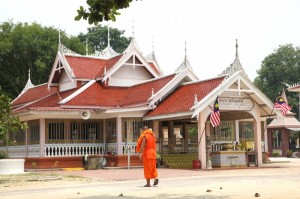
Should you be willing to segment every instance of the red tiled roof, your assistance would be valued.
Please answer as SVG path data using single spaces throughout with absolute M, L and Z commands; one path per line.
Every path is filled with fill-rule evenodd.
M 189 112 L 191 107 L 194 105 L 194 101 L 195 95 L 196 94 L 199 101 L 205 97 L 207 95 L 214 89 L 223 81 L 224 77 L 220 77 L 220 78 L 213 79 L 199 82 L 192 83 L 181 86 L 172 93 L 160 103 L 159 104 L 155 109 L 147 113 L 146 116 L 154 116 L 170 114 L 184 112 Z
M 23 111 L 29 109 L 37 109 L 35 108 L 39 107 L 39 109 L 45 108 L 56 107 L 56 109 L 59 108 L 60 104 L 59 105 L 60 100 L 68 96 L 77 90 L 79 89 L 71 89 L 73 90 L 65 91 L 60 93 L 56 92 L 49 94 L 51 95 L 45 96 L 43 97 L 45 98 L 40 98 L 32 101 L 36 101 L 36 102 L 29 104 L 21 108 L 17 109 L 15 109 L 15 112 Z
M 65 57 L 70 66 L 73 70 L 73 72 L 76 78 L 89 79 L 95 79 L 95 78 L 103 76 L 105 67 L 107 71 L 108 70 L 120 59 L 122 55 L 117 56 L 109 60 L 106 60 L 97 58 L 83 57 L 77 56 L 65 55 Z
M 138 105 L 147 103 L 148 100 L 151 96 L 153 87 L 154 93 L 158 91 L 170 81 L 175 77 L 172 75 L 168 76 L 150 81 L 130 87 L 107 87 L 97 82 L 92 85 L 73 99 L 66 103 L 66 105 L 75 105 L 81 106 L 79 105 L 92 106 L 100 106 L 115 107 L 119 106 L 122 107 Z
M 56 87 L 51 87 L 49 91 L 48 88 L 47 84 L 43 84 L 29 89 L 15 100 L 12 104 L 14 106 L 19 105 L 30 102 L 40 99 L 44 97 L 52 94 L 57 92 L 58 90 L 58 88 Z

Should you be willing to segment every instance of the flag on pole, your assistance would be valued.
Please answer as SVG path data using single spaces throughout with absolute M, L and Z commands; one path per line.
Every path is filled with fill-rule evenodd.
M 210 116 L 210 121 L 213 127 L 215 127 L 219 125 L 220 123 L 220 116 L 219 107 L 218 96 L 215 101 L 214 106 L 212 112 Z
M 275 103 L 274 108 L 278 108 L 281 109 L 283 117 L 284 116 L 285 116 L 290 109 L 291 111 L 291 107 L 285 102 L 281 96 L 280 96 L 276 98 L 276 102 Z

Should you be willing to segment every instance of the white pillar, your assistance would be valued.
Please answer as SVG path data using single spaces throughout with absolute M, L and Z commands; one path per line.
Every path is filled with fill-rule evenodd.
M 25 157 L 28 157 L 28 138 L 31 137 L 27 134 L 29 134 L 29 125 L 27 121 L 26 124 L 28 127 L 27 129 L 26 127 L 25 134 L 25 148 L 26 152 L 25 153 Z
M 204 115 L 204 111 L 201 111 L 198 116 L 198 150 L 198 157 L 201 163 L 201 169 L 207 169 L 206 160 L 206 138 L 205 127 L 205 123 L 206 117 Z
M 254 134 L 255 150 L 257 154 L 257 161 L 258 167 L 261 167 L 262 165 L 262 155 L 261 138 L 261 128 L 260 113 L 260 109 L 258 105 L 256 104 L 254 104 L 254 108 L 251 111 L 252 114 L 254 118 L 254 126 L 253 124 L 254 130 Z
M 264 130 L 264 132 L 262 132 L 264 136 L 264 148 L 265 152 L 268 152 L 268 142 L 267 138 L 268 140 L 267 135 L 267 124 L 266 119 L 263 123 L 264 125 L 263 124 Z
M 254 133 L 255 131 L 254 135 L 255 145 L 255 150 L 257 153 L 258 168 L 259 167 L 263 166 L 262 165 L 262 156 L 261 139 L 261 124 L 260 120 L 255 120 L 254 123 Z
M 236 129 L 235 134 L 236 139 L 234 139 L 240 143 L 239 140 L 239 121 L 237 120 L 235 120 L 235 131 Z
M 122 119 L 121 117 L 117 117 L 116 121 L 116 125 L 117 127 L 116 126 L 117 142 L 117 152 L 116 150 L 117 155 L 123 155 L 122 148 Z
M 106 145 L 107 140 L 107 136 L 106 125 L 106 121 L 107 120 L 103 119 L 103 128 L 102 126 L 103 138 L 102 143 L 105 143 Z
M 45 157 L 45 138 L 46 140 L 45 131 L 46 127 L 45 118 L 41 118 L 39 122 L 40 122 L 40 157 Z

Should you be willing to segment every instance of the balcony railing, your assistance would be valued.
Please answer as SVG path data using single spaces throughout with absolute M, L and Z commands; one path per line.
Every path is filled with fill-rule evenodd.
M 116 154 L 117 150 L 117 143 L 61 143 L 57 144 L 45 144 L 45 157 L 53 157 L 74 156 L 97 155 L 103 155 L 108 153 L 112 154 Z M 193 153 L 198 152 L 198 143 L 197 139 L 191 140 L 193 139 L 171 138 L 162 138 L 158 139 L 157 146 L 157 150 L 161 153 Z M 0 147 L 0 150 L 8 150 L 9 157 L 13 158 L 32 157 L 40 157 L 40 147 L 39 143 L 34 145 L 27 145 L 29 146 L 21 145 L 2 147 Z M 136 146 L 136 142 L 122 142 L 121 147 L 121 153 L 125 155 L 130 151 L 131 155 L 135 153 Z M 232 143 L 232 141 L 211 141 L 211 151 L 219 151 L 224 150 L 223 145 L 226 143 Z M 266 151 L 265 150 L 265 144 L 266 143 L 262 142 L 262 152 Z

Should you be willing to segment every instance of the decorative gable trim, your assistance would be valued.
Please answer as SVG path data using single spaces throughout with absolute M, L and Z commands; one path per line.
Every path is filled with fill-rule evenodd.
M 159 91 L 151 96 L 148 101 L 150 101 L 149 105 L 150 107 L 154 107 L 157 102 L 162 100 L 164 98 L 181 84 L 179 83 L 186 77 L 188 77 L 192 80 L 190 81 L 194 81 L 198 80 L 198 78 L 191 70 L 187 69 L 180 71 L 174 78 Z
M 74 81 L 75 76 L 70 66 L 66 60 L 64 56 L 61 52 L 58 52 L 52 68 L 48 81 L 47 86 L 48 84 L 48 89 L 51 86 L 52 82 L 53 79 L 56 71 L 61 70 L 65 70 L 66 73 L 72 82 Z
M 133 56 L 137 57 L 142 63 L 142 64 L 151 74 L 153 76 L 156 78 L 159 77 L 159 73 L 158 75 L 157 72 L 152 69 L 152 68 L 146 60 L 136 48 L 129 48 L 124 52 L 122 57 L 110 70 L 106 72 L 105 76 L 104 76 L 102 81 L 105 82 L 115 73 L 116 73 L 119 68 L 123 65 Z M 127 51 L 128 49 L 128 53 Z
M 79 89 L 73 93 L 69 96 L 59 102 L 59 104 L 64 104 L 68 102 L 80 94 L 96 82 L 96 80 L 92 80 L 90 81 Z
M 273 109 L 273 103 L 255 86 L 253 84 L 248 78 L 244 76 L 243 72 L 242 70 L 235 73 L 226 79 L 217 87 L 200 101 L 194 106 L 190 109 L 195 111 L 194 112 L 192 116 L 192 118 L 197 117 L 200 112 L 209 106 L 214 103 L 215 99 L 223 93 L 227 91 L 232 92 L 238 92 L 240 96 L 242 92 L 243 93 L 251 93 L 257 95 L 258 98 L 263 101 L 264 105 L 265 105 L 271 109 Z M 236 82 L 238 82 L 237 88 L 229 88 Z M 247 88 L 248 89 L 241 89 L 240 85 L 241 85 L 242 82 Z

